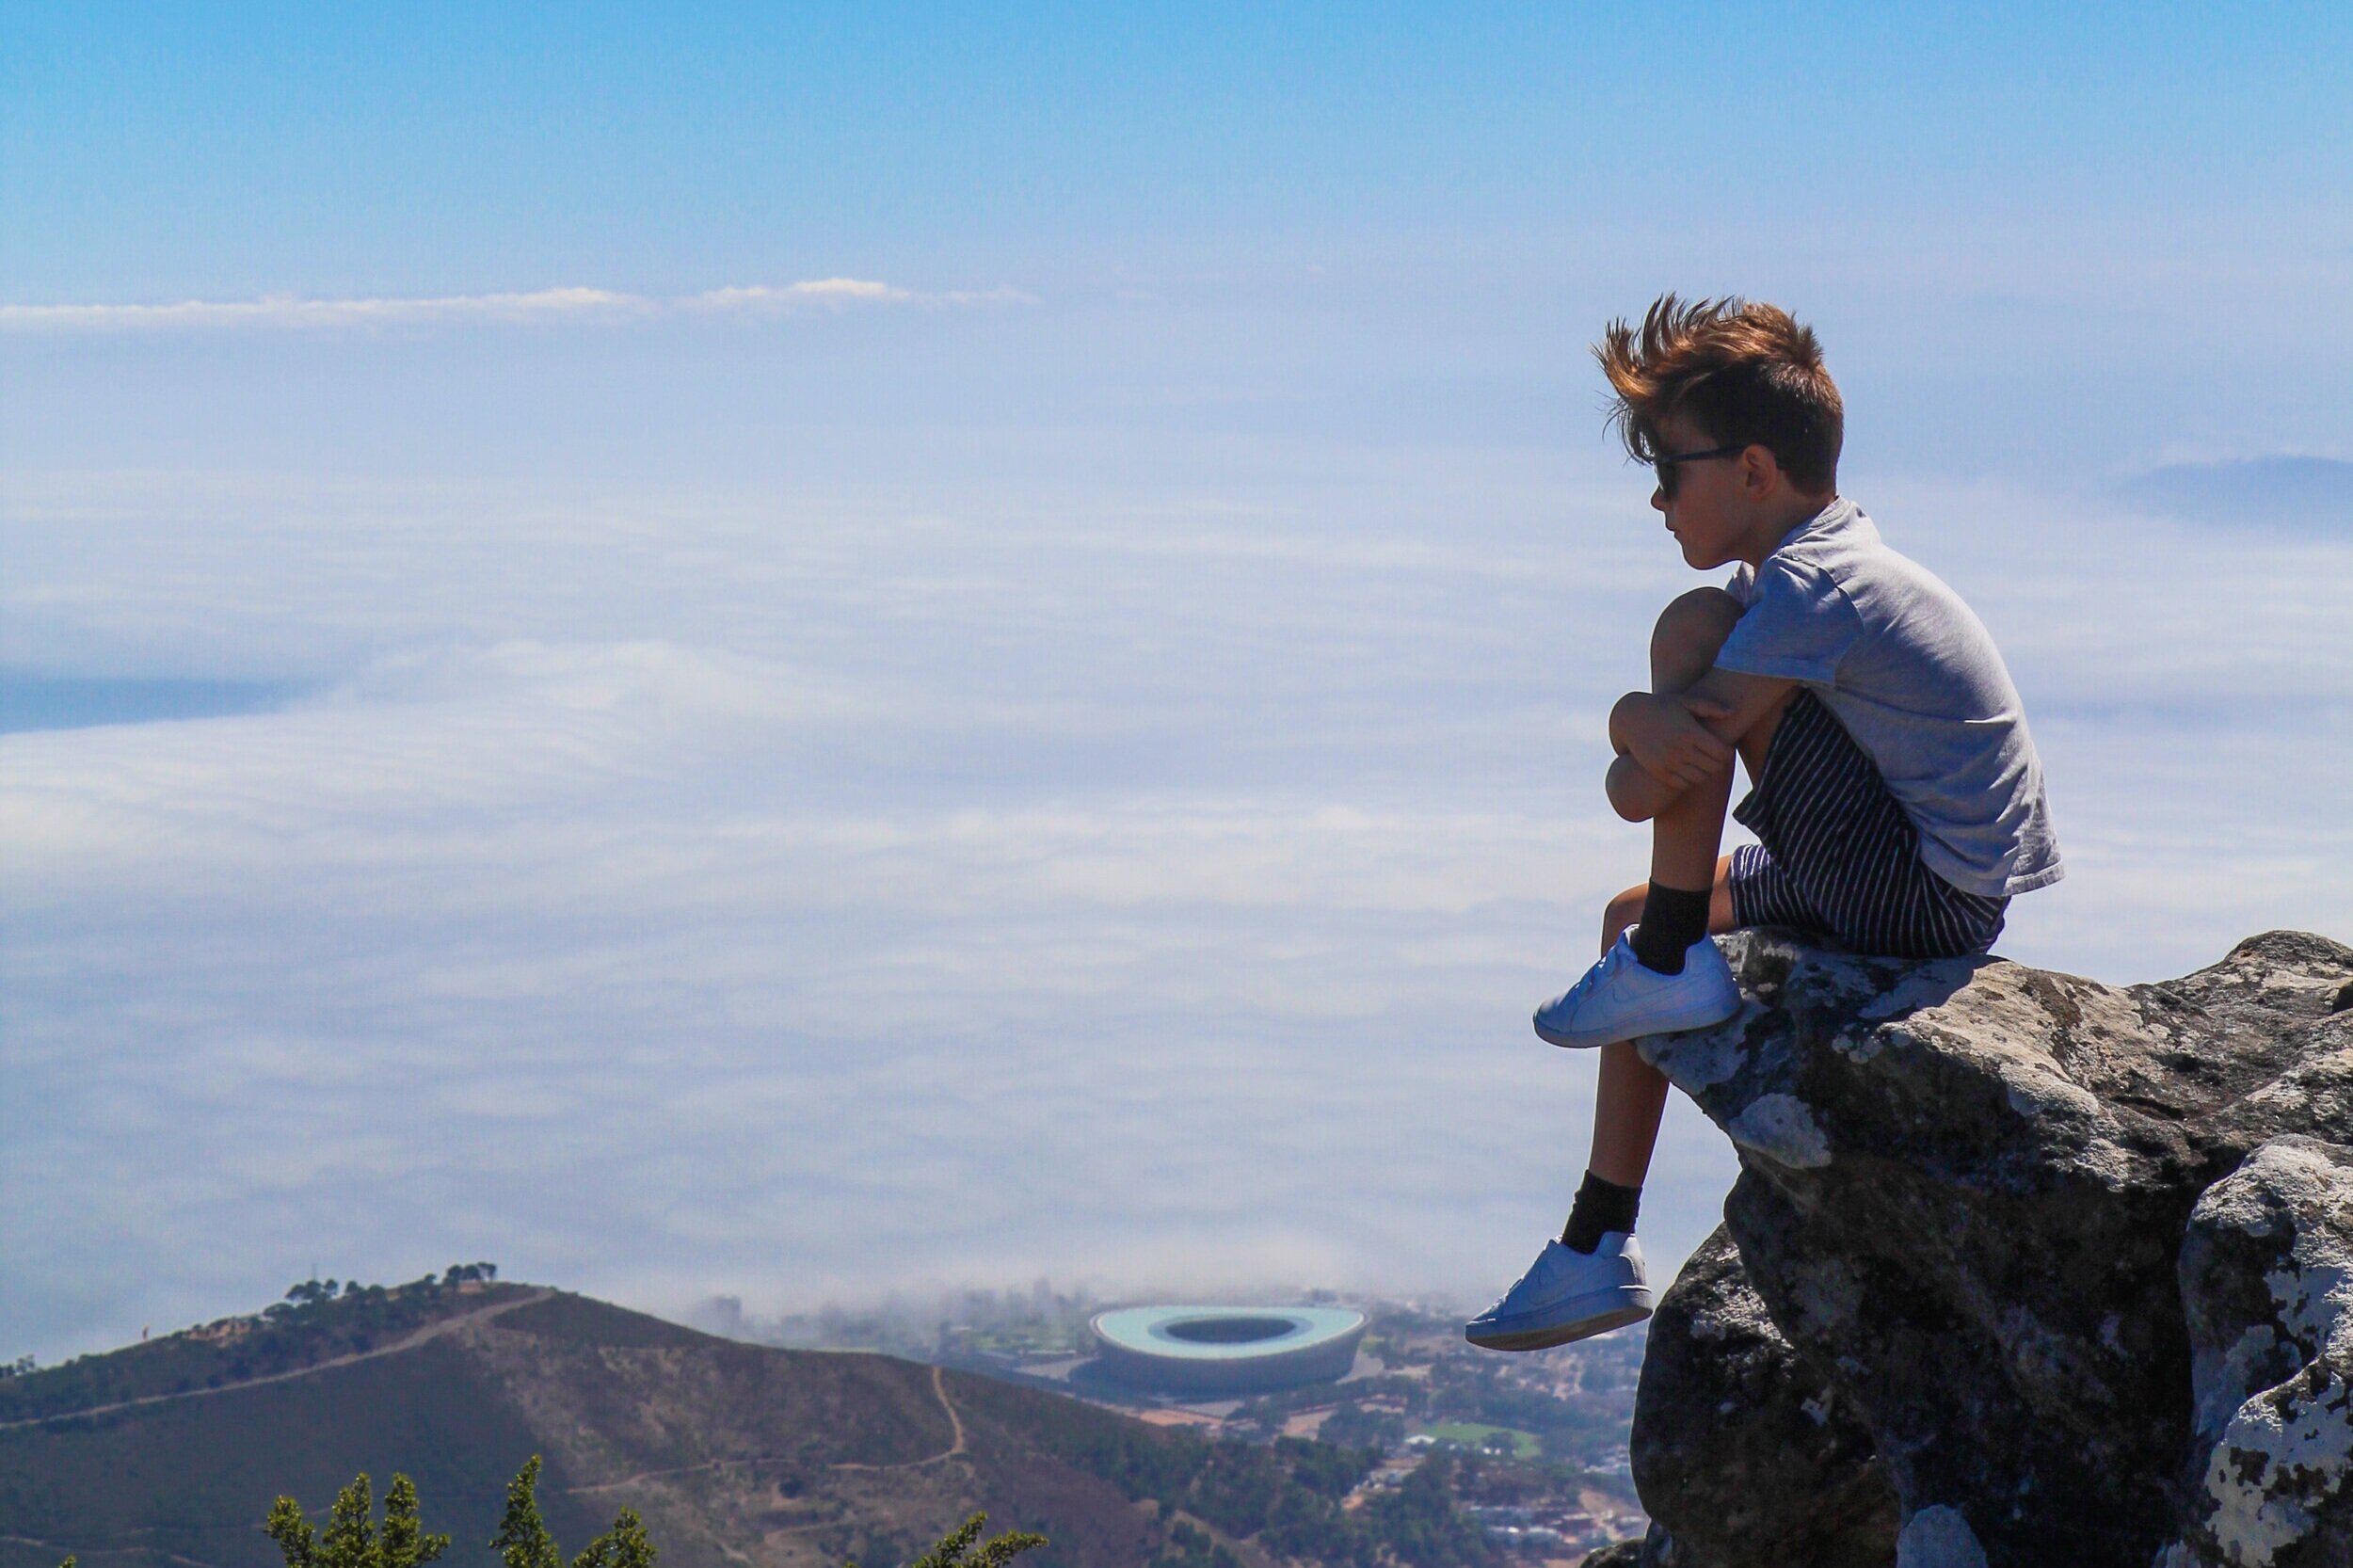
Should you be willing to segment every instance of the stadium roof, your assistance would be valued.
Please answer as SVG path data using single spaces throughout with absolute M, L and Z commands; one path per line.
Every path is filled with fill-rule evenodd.
M 1188 1391 L 1259 1389 L 1337 1379 L 1350 1370 L 1366 1324 L 1364 1314 L 1345 1308 L 1193 1305 L 1164 1305 L 1117 1309 L 1097 1315 L 1092 1324 L 1108 1368 L 1128 1382 Z

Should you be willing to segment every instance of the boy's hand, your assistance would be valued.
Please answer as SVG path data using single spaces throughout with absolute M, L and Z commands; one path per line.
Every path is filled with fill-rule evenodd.
M 1614 715 L 1613 734 L 1642 771 L 1675 789 L 1688 788 L 1730 767 L 1735 748 L 1707 729 L 1705 721 L 1730 719 L 1734 710 L 1720 702 L 1689 693 L 1663 696 L 1637 692 L 1623 699 Z

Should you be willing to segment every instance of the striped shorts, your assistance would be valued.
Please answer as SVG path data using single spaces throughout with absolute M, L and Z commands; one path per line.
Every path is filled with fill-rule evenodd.
M 2009 900 L 1970 894 L 1952 886 L 1920 861 L 1917 830 L 1870 760 L 1814 694 L 1801 687 L 1785 709 L 1768 747 L 1762 776 L 1732 814 L 1761 841 L 1735 849 L 1728 885 L 1737 926 L 1786 926 L 1834 938 L 1853 952 L 1880 955 L 1928 959 L 1986 952 L 2001 931 Z

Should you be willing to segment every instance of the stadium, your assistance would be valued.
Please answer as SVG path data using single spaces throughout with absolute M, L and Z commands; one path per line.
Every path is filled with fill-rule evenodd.
M 1192 1395 L 1237 1395 L 1338 1380 L 1351 1370 L 1367 1323 L 1362 1312 L 1332 1307 L 1271 1308 L 1257 1306 L 1169 1305 L 1123 1308 L 1097 1314 L 1090 1323 L 1100 1349 L 1098 1366 L 1105 1375 L 1138 1388 Z

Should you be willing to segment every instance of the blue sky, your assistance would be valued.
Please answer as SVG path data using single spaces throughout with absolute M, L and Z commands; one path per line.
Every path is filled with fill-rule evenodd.
M 2345 172 L 2349 134 L 2337 104 L 2349 32 L 2340 7 L 2268 8 L 1918 8 L 1250 7 L 1209 8 L 11 8 L 11 202 L 25 224 L 7 264 L 17 297 L 200 292 L 435 293 L 530 286 L 591 266 L 609 286 L 679 290 L 749 269 L 938 264 L 951 242 L 987 264 L 1100 265 L 1132 246 L 1351 240 L 1379 245 L 1572 235 L 1599 222 L 1811 225 L 2019 215 L 2073 223 L 2194 216 L 2183 239 L 2211 240 L 2304 202 L 2316 213 Z
M 1361 1285 L 1483 1301 L 1520 1269 L 1576 1179 L 1591 1073 L 1527 1036 L 1528 1007 L 1572 978 L 1603 898 L 1641 873 L 1641 846 L 1599 802 L 1600 718 L 1683 574 L 1603 430 L 1585 343 L 1665 287 L 1779 298 L 1819 326 L 1851 411 L 1843 488 L 1985 614 L 2029 701 L 2073 875 L 2017 909 L 2006 952 L 2118 982 L 2178 974 L 2273 924 L 2353 936 L 2342 779 L 2353 762 L 2353 25 L 2339 8 L 2276 11 L 1336 9 L 351 9 L 12 8 L 0 24 L 0 1356 L 63 1353 L 258 1303 L 304 1271 L 395 1279 L 462 1257 L 666 1308 L 727 1290 L 758 1309 L 1042 1274 L 1107 1290 Z M 1678 1112 L 1644 1224 L 1670 1260 L 1704 1235 L 1732 1168 L 1721 1138 Z

